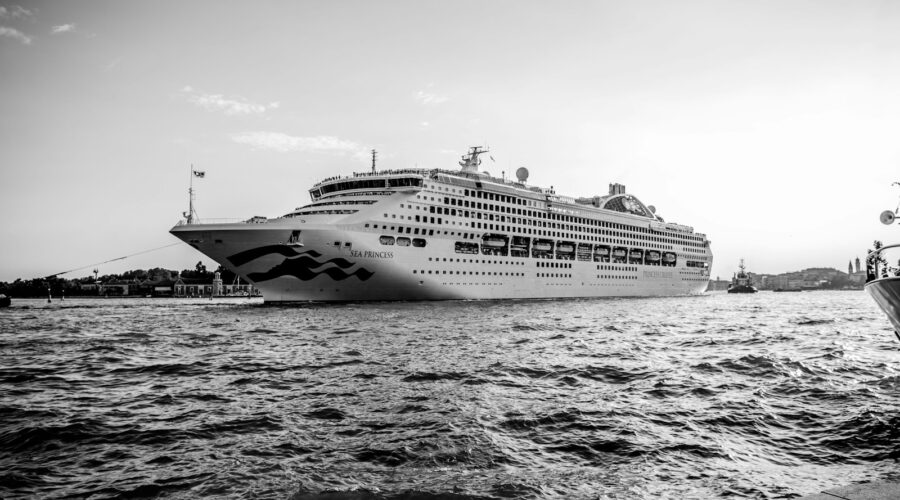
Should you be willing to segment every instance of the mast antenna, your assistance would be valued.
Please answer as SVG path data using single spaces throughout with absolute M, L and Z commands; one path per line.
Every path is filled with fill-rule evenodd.
M 196 170 L 194 168 L 192 163 L 190 169 L 189 196 L 189 210 L 183 213 L 187 223 L 189 224 L 193 223 L 197 216 L 193 203 L 195 198 L 195 195 L 193 189 L 193 181 L 194 177 L 205 178 L 205 172 Z
M 375 149 L 371 149 L 372 161 L 372 174 L 376 173 L 376 161 L 377 153 Z
M 190 164 L 189 177 L 189 210 L 183 213 L 187 223 L 190 224 L 193 222 L 194 214 L 195 212 L 193 206 L 194 197 L 193 188 L 193 183 L 194 171 L 193 164 Z

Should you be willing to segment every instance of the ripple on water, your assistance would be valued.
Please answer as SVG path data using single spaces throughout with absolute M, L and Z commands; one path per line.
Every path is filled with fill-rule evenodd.
M 539 301 L 356 304 L 336 306 L 264 307 L 244 301 L 67 300 L 64 305 L 21 300 L 0 315 L 0 498 L 234 497 L 311 499 L 684 498 L 790 498 L 850 482 L 892 477 L 900 451 L 900 397 L 896 343 L 883 316 L 862 292 L 834 292 L 785 298 L 765 293 L 739 298 L 718 294 L 688 298 Z

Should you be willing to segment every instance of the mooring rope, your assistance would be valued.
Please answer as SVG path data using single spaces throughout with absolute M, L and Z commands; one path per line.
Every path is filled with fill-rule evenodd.
M 177 242 L 171 244 L 151 249 L 145 250 L 120 257 L 119 257 L 73 269 L 45 276 L 43 279 L 53 278 L 57 276 L 93 267 L 108 263 L 117 261 L 163 249 L 178 245 L 182 245 L 182 242 Z

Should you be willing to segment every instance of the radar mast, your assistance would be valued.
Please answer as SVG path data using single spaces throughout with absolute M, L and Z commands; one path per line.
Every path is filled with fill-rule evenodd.
M 482 161 L 477 157 L 481 154 L 489 152 L 489 148 L 476 146 L 474 147 L 470 147 L 468 154 L 464 155 L 459 163 L 461 167 L 462 172 L 467 173 L 478 173 L 478 168 Z

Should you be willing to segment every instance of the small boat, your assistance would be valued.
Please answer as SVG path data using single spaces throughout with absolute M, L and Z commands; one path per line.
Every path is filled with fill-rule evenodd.
M 557 251 L 560 253 L 573 253 L 575 248 L 573 244 L 569 242 L 561 242 L 558 244 Z
M 11 305 L 11 298 L 7 296 L 4 294 L 0 294 L 0 307 L 10 307 Z
M 533 250 L 542 252 L 551 251 L 553 247 L 552 243 L 547 240 L 534 240 Z
M 482 239 L 482 245 L 488 247 L 498 248 L 507 246 L 508 240 L 506 236 L 501 235 L 489 234 L 485 234 Z
M 745 270 L 744 260 L 741 259 L 738 272 L 734 276 L 731 283 L 727 289 L 727 293 L 755 293 L 758 291 L 752 284 L 750 276 Z
M 660 252 L 652 250 L 649 250 L 647 254 L 647 260 L 656 262 L 660 260 L 661 256 Z
M 613 252 L 613 256 L 617 258 L 623 258 L 625 257 L 627 252 L 624 248 L 616 248 Z

